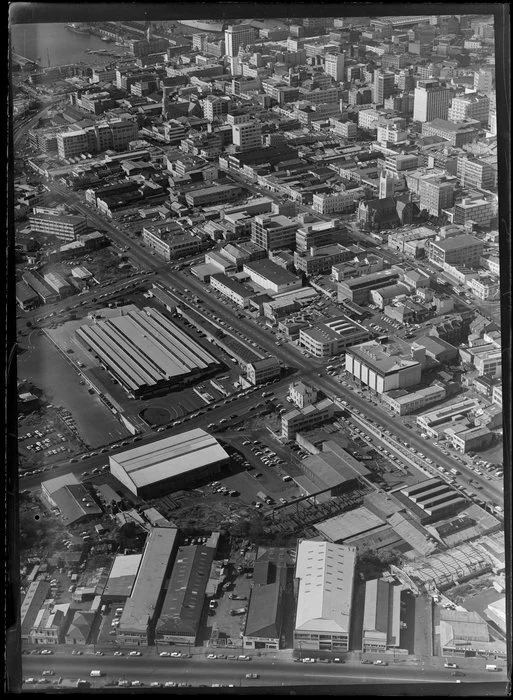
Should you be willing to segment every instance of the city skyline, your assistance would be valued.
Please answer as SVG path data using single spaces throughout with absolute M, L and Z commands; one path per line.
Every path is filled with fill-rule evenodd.
M 231 19 L 232 5 L 201 13 L 138 7 L 122 21 L 106 7 L 100 16 L 49 10 L 38 19 L 48 49 L 46 57 L 22 7 L 11 12 L 11 93 L 13 144 L 9 229 L 17 376 L 13 385 L 17 470 L 8 476 L 19 496 L 12 538 L 21 562 L 13 577 L 20 611 L 10 644 L 12 688 L 192 687 L 345 688 L 364 682 L 374 694 L 382 687 L 414 694 L 426 684 L 485 683 L 492 694 L 506 688 L 510 632 L 505 607 L 511 584 L 507 546 L 509 411 L 502 399 L 509 334 L 501 334 L 511 264 L 503 258 L 509 203 L 503 169 L 510 136 L 502 116 L 503 74 L 494 57 L 510 40 L 498 25 L 504 6 L 438 14 L 429 6 L 391 15 L 371 7 L 365 15 L 288 17 L 273 10 L 252 18 L 249 5 Z

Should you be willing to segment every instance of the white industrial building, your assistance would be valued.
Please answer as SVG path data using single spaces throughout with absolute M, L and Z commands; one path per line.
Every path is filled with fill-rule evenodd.
M 356 555 L 357 551 L 356 547 L 335 544 L 317 541 L 301 540 L 298 546 L 296 564 L 296 577 L 298 581 L 298 593 L 296 617 L 294 631 L 294 648 L 300 650 L 311 650 L 341 652 L 348 651 Z
M 229 460 L 229 456 L 217 440 L 202 429 L 195 429 L 131 449 L 109 457 L 110 472 L 133 493 L 139 496 L 158 493 L 159 495 L 183 488 L 208 474 L 214 473 Z

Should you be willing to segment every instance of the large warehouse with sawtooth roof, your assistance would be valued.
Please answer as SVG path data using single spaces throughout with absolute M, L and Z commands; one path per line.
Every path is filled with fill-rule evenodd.
M 219 366 L 218 360 L 171 320 L 154 308 L 146 307 L 141 310 L 132 308 L 118 317 L 106 318 L 91 325 L 84 324 L 75 332 L 83 345 L 96 356 L 101 363 L 132 397 L 150 395 L 166 389 L 180 388 L 191 381 L 208 373 Z

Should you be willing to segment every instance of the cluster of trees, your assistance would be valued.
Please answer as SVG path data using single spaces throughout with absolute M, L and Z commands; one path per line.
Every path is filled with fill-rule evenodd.
M 21 511 L 19 519 L 19 540 L 20 552 L 29 551 L 38 548 L 44 548 L 52 543 L 53 539 L 53 534 L 51 528 L 51 520 L 40 516 L 29 511 Z
M 357 561 L 357 570 L 363 579 L 368 580 L 378 578 L 392 565 L 400 565 L 402 561 L 402 557 L 400 553 L 392 549 L 377 550 L 369 548 L 358 552 Z

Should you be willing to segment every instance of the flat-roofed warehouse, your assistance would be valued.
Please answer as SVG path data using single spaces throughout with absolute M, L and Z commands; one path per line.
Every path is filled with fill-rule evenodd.
M 220 467 L 228 462 L 229 456 L 217 440 L 202 429 L 196 429 L 147 444 L 110 456 L 109 460 L 111 473 L 134 494 L 143 497 L 169 492 L 186 486 L 209 474 L 219 471 Z
M 142 557 L 142 554 L 131 554 L 127 555 L 119 555 L 115 558 L 102 596 L 105 601 L 123 601 L 130 596 L 138 572 Z
M 93 325 L 83 325 L 77 331 L 77 336 L 84 346 L 96 355 L 101 363 L 132 397 L 153 393 L 164 388 L 170 389 L 182 386 L 189 381 L 210 371 L 219 364 L 216 358 L 159 311 L 146 306 L 143 310 L 130 310 L 127 314 L 97 322 Z
M 169 528 L 155 528 L 149 532 L 136 579 L 129 598 L 126 602 L 117 631 L 117 642 L 133 646 L 146 646 L 153 642 L 154 626 L 156 622 L 163 597 L 164 581 L 169 575 L 177 544 L 178 530 Z

